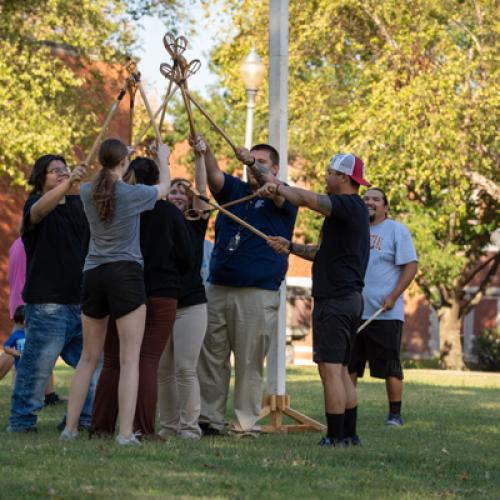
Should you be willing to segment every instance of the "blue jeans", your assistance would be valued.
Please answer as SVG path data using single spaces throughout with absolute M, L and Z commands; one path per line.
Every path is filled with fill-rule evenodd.
M 44 392 L 58 357 L 61 356 L 66 363 L 74 368 L 78 364 L 82 350 L 82 329 L 79 305 L 70 305 L 51 303 L 45 304 L 25 304 L 25 322 L 26 340 L 24 350 L 17 369 L 15 386 L 12 396 L 9 430 L 14 432 L 29 429 L 36 425 L 37 417 L 36 413 L 43 408 Z M 90 425 L 95 387 L 95 376 L 92 381 L 80 418 L 80 425 Z

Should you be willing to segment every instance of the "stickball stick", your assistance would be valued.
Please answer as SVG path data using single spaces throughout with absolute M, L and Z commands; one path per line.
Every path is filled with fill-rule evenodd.
M 147 111 L 152 125 L 155 132 L 156 138 L 158 143 L 162 143 L 161 136 L 157 125 L 148 99 L 140 80 L 141 77 L 139 72 L 137 69 L 135 62 L 131 61 L 127 66 L 127 70 L 129 71 L 131 77 L 135 82 L 138 88 Z
M 128 79 L 124 86 L 120 90 L 118 95 L 112 105 L 105 120 L 101 130 L 95 140 L 88 154 L 84 161 L 85 164 L 89 165 L 93 159 L 96 152 L 101 142 L 102 137 L 106 131 L 113 116 L 117 110 L 121 101 L 126 94 L 128 86 Z
M 383 307 L 381 307 L 361 325 L 360 326 L 357 331 L 356 333 L 358 334 L 364 329 L 374 320 L 386 309 Z
M 171 98 L 177 91 L 179 87 L 174 87 L 171 92 L 167 94 L 159 108 L 156 111 L 154 115 L 154 119 L 158 118 L 157 117 L 163 109 L 166 109 L 168 103 Z M 133 148 L 137 148 L 140 144 L 144 136 L 147 132 L 151 126 L 151 118 L 146 125 L 141 131 L 138 135 Z
M 237 148 L 235 144 L 229 136 L 222 130 L 208 113 L 204 109 L 192 96 L 186 89 L 186 93 L 189 99 L 196 107 L 200 112 L 210 123 L 213 127 L 226 141 L 237 155 Z
M 230 218 L 239 223 L 239 224 L 266 241 L 268 241 L 270 237 L 245 221 L 224 208 L 216 203 L 211 201 L 207 197 L 200 194 L 197 190 L 192 187 L 187 187 L 187 190 L 191 192 L 192 194 L 211 206 L 216 209 L 223 213 Z
M 199 219 L 202 214 L 211 212 L 217 209 L 214 208 L 206 210 L 200 210 L 191 208 L 184 212 L 185 217 L 191 220 L 195 220 Z M 234 205 L 247 201 L 254 198 L 258 196 L 256 193 L 237 199 L 219 206 L 222 208 L 227 208 Z

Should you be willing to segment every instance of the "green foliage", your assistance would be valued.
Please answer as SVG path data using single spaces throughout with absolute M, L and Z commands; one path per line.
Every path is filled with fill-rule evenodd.
M 496 1 L 460 2 L 453 0 L 358 0 L 314 0 L 289 3 L 289 133 L 290 157 L 304 160 L 302 174 L 313 188 L 323 185 L 324 171 L 331 155 L 339 151 L 353 151 L 365 160 L 368 180 L 387 191 L 393 217 L 405 221 L 415 233 L 421 274 L 428 285 L 424 290 L 437 306 L 448 305 L 454 291 L 467 284 L 461 281 L 479 261 L 500 221 L 500 213 L 494 200 L 471 184 L 467 174 L 476 172 L 499 183 L 497 116 L 500 99 L 497 89 L 499 84 L 498 47 L 494 42 L 499 29 Z M 253 44 L 268 63 L 268 1 L 224 0 L 225 12 L 232 20 L 213 53 L 214 70 L 218 73 L 235 116 L 244 105 L 244 92 L 239 75 L 239 63 Z M 264 119 L 267 115 L 267 88 L 259 92 L 256 121 L 260 136 L 265 137 Z M 300 216 L 307 239 L 317 241 L 318 219 L 310 216 Z
M 99 128 L 96 113 L 101 113 L 106 107 L 103 101 L 105 97 L 103 76 L 97 63 L 120 64 L 124 61 L 128 49 L 135 40 L 133 27 L 127 14 L 127 6 L 138 14 L 154 7 L 163 10 L 176 7 L 176 2 L 135 0 L 132 5 L 118 0 L 99 0 L 75 2 L 67 0 L 34 0 L 27 2 L 4 1 L 0 3 L 0 123 L 0 175 L 7 173 L 15 184 L 25 183 L 25 173 L 39 155 L 55 151 L 71 158 L 77 146 L 85 149 L 94 138 Z
M 474 342 L 473 353 L 476 357 L 477 361 L 474 366 L 476 369 L 486 371 L 500 371 L 500 331 L 499 327 L 494 329 L 486 329 L 480 332 L 480 334 L 476 337 Z

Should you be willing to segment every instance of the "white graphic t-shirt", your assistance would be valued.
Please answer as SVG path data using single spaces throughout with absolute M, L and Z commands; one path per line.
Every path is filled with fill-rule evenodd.
M 365 278 L 365 286 L 363 290 L 364 308 L 362 319 L 367 319 L 382 305 L 383 301 L 394 289 L 400 277 L 404 265 L 418 260 L 415 248 L 409 231 L 406 226 L 393 220 L 385 219 L 382 223 L 370 227 L 370 255 Z M 404 321 L 404 311 L 403 296 L 401 295 L 397 300 L 393 309 L 378 315 L 377 320 L 397 320 Z

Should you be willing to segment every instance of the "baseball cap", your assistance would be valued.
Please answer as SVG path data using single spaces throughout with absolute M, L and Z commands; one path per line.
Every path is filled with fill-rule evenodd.
M 334 170 L 345 174 L 349 176 L 358 184 L 366 186 L 370 186 L 370 183 L 364 179 L 364 164 L 362 160 L 353 154 L 337 154 L 332 157 L 329 166 L 329 171 Z

